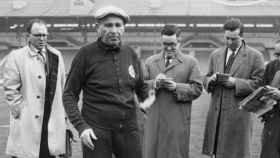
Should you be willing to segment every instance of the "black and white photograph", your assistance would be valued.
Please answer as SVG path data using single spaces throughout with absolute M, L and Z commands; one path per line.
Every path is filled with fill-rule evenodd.
M 0 158 L 280 158 L 280 0 L 0 0 Z

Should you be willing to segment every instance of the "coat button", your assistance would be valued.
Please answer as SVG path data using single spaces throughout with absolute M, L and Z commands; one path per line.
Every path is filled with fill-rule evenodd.
M 268 133 L 268 136 L 271 136 L 271 131 L 268 131 L 267 135 Z
M 36 96 L 37 99 L 40 99 L 40 96 Z
M 35 115 L 35 118 L 38 119 L 39 117 L 39 115 Z
M 43 76 L 39 75 L 38 78 L 41 79 L 42 77 Z
M 119 78 L 118 82 L 121 86 L 122 83 L 122 80 L 120 79 Z

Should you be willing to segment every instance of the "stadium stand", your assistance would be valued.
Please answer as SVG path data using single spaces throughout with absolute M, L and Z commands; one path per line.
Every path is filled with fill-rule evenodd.
M 280 0 L 132 0 L 27 0 L 0 0 L 0 90 L 1 88 L 1 72 L 5 57 L 11 50 L 22 46 L 25 42 L 24 24 L 29 20 L 33 18 L 40 18 L 47 21 L 50 33 L 49 43 L 57 48 L 61 51 L 64 58 L 66 69 L 68 71 L 73 58 L 80 47 L 93 41 L 96 39 L 95 22 L 93 15 L 97 8 L 107 4 L 119 6 L 126 10 L 131 17 L 132 21 L 127 24 L 125 38 L 124 42 L 132 46 L 140 55 L 143 60 L 153 54 L 158 53 L 161 46 L 159 40 L 161 27 L 165 24 L 177 24 L 182 30 L 182 52 L 195 56 L 199 61 L 201 70 L 203 74 L 207 71 L 208 61 L 209 54 L 217 47 L 223 45 L 224 41 L 222 26 L 226 19 L 230 17 L 239 17 L 245 26 L 245 32 L 244 37 L 248 44 L 256 48 L 261 51 L 267 61 L 273 58 L 274 48 L 275 42 L 280 40 Z M 193 108 L 194 112 L 192 116 L 192 125 L 193 135 L 193 142 L 200 143 L 191 146 L 192 153 L 200 152 L 190 157 L 203 157 L 198 155 L 201 153 L 201 142 L 202 138 L 198 136 L 204 124 L 201 120 L 205 118 L 207 105 L 201 100 L 209 102 L 206 97 L 202 97 Z M 4 143 L 0 143 L 0 157 L 4 157 Z M 76 153 L 81 154 L 79 149 L 74 148 L 74 158 L 82 157 Z M 8 111 L 2 111 L 2 120 L 5 112 L 8 121 Z M 261 147 L 254 150 L 255 158 L 259 151 Z M 2 133 L 8 134 L 7 129 L 6 132 L 1 128 Z M 198 112 L 197 108 L 201 108 L 203 112 Z M 261 141 L 257 139 L 255 146 Z
M 271 59 L 273 51 L 273 46 L 275 42 L 279 40 L 280 26 L 280 15 L 279 11 L 280 5 L 280 0 L 211 0 L 207 1 L 203 0 L 151 0 L 139 1 L 119 0 L 120 1 L 108 0 L 104 1 L 100 0 L 8 0 L 0 2 L 0 59 L 10 50 L 21 46 L 25 43 L 24 26 L 27 20 L 37 17 L 45 20 L 48 24 L 50 32 L 49 43 L 60 50 L 67 59 L 66 66 L 68 68 L 71 61 L 80 46 L 87 44 L 96 39 L 95 24 L 93 14 L 98 7 L 108 4 L 116 5 L 125 9 L 131 16 L 132 21 L 127 24 L 125 42 L 137 49 L 140 50 L 141 58 L 145 59 L 152 54 L 157 53 L 160 48 L 159 35 L 159 31 L 164 24 L 176 24 L 183 30 L 182 41 L 182 49 L 184 53 L 190 54 L 196 56 L 202 62 L 207 62 L 208 57 L 210 52 L 223 44 L 223 37 L 222 26 L 225 20 L 230 17 L 239 17 L 244 24 L 245 28 L 245 33 L 244 37 L 248 43 L 262 52 L 267 60 Z

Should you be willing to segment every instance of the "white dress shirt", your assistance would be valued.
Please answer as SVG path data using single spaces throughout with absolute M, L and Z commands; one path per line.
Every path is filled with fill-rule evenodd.
M 227 50 L 226 63 L 227 64 L 230 57 L 232 53 L 234 53 L 234 57 L 236 55 L 241 47 L 240 45 L 234 52 L 233 51 L 232 49 L 228 48 Z

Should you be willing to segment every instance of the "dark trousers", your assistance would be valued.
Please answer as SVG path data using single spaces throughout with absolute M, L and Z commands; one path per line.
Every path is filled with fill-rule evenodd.
M 142 153 L 141 149 L 139 131 L 137 127 L 133 128 L 121 127 L 123 128 L 113 129 L 107 129 L 95 127 L 92 127 L 98 139 L 99 140 L 97 140 L 93 142 L 95 146 L 94 150 L 92 150 L 86 146 L 82 145 L 83 154 L 83 158 L 112 158 L 112 155 L 115 155 L 115 158 L 142 158 Z
M 280 113 L 279 111 L 275 111 L 268 114 L 266 114 L 266 118 L 263 120 L 265 121 L 264 126 L 262 138 L 262 143 L 261 158 L 280 158 L 280 124 L 279 126 L 280 120 Z
M 45 133 L 47 136 L 44 136 L 41 137 L 41 142 L 40 149 L 39 158 L 55 158 L 55 156 L 50 155 L 49 149 L 48 146 L 48 137 L 46 137 L 48 136 L 47 132 L 48 131 L 44 132 L 41 133 Z

